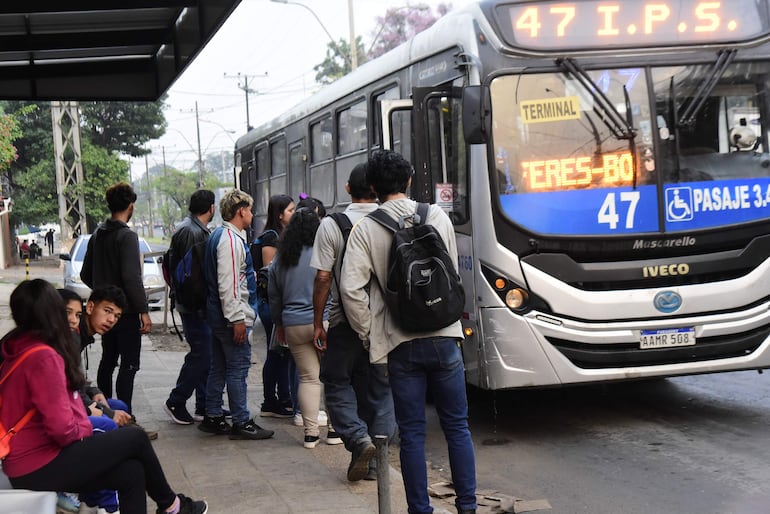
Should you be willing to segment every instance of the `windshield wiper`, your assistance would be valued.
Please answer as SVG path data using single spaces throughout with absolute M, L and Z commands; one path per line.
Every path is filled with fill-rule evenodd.
M 572 74 L 573 76 L 593 98 L 594 104 L 602 114 L 601 118 L 614 137 L 620 140 L 630 140 L 634 139 L 636 135 L 636 131 L 620 113 L 614 105 L 593 81 L 587 73 L 577 62 L 570 58 L 560 58 L 555 61 L 558 66 Z
M 719 51 L 717 59 L 702 82 L 682 114 L 678 116 L 680 121 L 681 126 L 688 126 L 695 122 L 695 119 L 713 90 L 737 54 L 737 50 L 733 49 L 724 49 Z
M 636 144 L 635 137 L 630 137 L 628 140 L 629 151 L 632 159 L 633 175 L 633 187 L 635 190 L 637 185 L 638 167 L 637 149 Z M 629 93 L 626 84 L 623 84 L 623 89 L 626 113 L 626 126 L 631 127 L 632 132 L 633 134 L 633 128 L 634 122 L 631 102 Z

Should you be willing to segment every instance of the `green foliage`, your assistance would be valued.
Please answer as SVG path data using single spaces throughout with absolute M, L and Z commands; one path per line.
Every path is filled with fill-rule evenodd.
M 107 218 L 110 214 L 106 204 L 105 191 L 112 185 L 121 181 L 130 181 L 129 172 L 131 167 L 127 161 L 120 159 L 118 155 L 104 148 L 97 146 L 84 139 L 81 144 L 82 148 L 82 159 L 84 178 L 83 183 L 76 186 L 74 192 L 83 192 L 86 206 L 86 214 L 89 232 L 93 230 L 99 222 Z
M 163 112 L 163 99 L 156 102 L 90 102 L 81 104 L 81 120 L 83 136 L 91 140 L 95 145 L 111 151 L 135 157 L 144 155 L 150 152 L 143 146 L 150 140 L 160 138 L 165 132 L 167 125 Z
M 352 69 L 350 59 L 350 46 L 347 40 L 341 39 L 335 43 L 330 41 L 327 45 L 326 57 L 323 62 L 313 67 L 316 72 L 315 80 L 322 84 L 329 84 L 349 73 Z M 358 54 L 358 65 L 363 64 L 366 60 L 363 44 L 360 35 L 356 39 Z

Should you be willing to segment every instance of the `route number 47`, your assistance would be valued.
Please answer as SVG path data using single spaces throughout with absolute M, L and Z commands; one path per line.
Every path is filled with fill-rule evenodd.
M 617 229 L 620 217 L 616 203 L 616 193 L 608 193 L 604 200 L 598 213 L 597 220 L 599 224 L 608 224 L 611 231 Z M 625 214 L 625 229 L 634 229 L 634 219 L 636 208 L 640 198 L 640 191 L 627 191 L 619 193 L 619 200 L 621 204 L 627 204 L 627 208 Z M 619 206 L 622 209 L 624 205 Z

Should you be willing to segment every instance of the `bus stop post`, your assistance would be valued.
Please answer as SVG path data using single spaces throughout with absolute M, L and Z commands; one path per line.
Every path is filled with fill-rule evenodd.
M 388 449 L 388 437 L 385 435 L 375 435 L 376 456 L 377 464 L 377 485 L 379 514 L 391 514 L 390 487 Z

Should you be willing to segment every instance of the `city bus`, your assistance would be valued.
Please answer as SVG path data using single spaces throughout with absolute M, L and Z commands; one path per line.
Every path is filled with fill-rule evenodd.
M 406 43 L 335 82 L 282 115 L 244 134 L 236 143 L 236 185 L 255 197 L 255 232 L 264 219 L 270 194 L 287 193 L 296 199 L 303 192 L 319 199 L 331 210 L 342 210 L 349 201 L 343 187 L 351 169 L 379 148 L 392 148 L 408 157 L 416 169 L 408 196 L 443 207 L 454 223 L 467 305 L 462 320 L 466 337 L 462 345 L 468 383 L 487 390 L 555 386 L 768 368 L 770 361 L 770 4 L 767 0 L 489 0 L 455 10 Z

